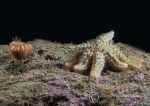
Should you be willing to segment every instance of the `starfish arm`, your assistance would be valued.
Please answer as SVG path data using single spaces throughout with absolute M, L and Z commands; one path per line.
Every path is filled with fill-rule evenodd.
M 90 49 L 86 49 L 81 56 L 78 61 L 79 61 L 79 63 L 75 65 L 73 69 L 75 70 L 73 71 L 82 72 L 89 69 L 91 61 L 91 58 L 93 54 L 92 50 L 91 52 Z
M 119 60 L 125 63 L 128 63 L 129 61 L 129 60 L 126 55 L 122 52 L 118 46 L 112 45 L 111 48 L 111 50 L 113 50 Z
M 99 51 L 97 51 L 93 54 L 92 65 L 90 75 L 90 77 L 96 78 L 101 76 L 101 73 L 105 65 L 105 57 L 103 53 Z
M 77 48 L 80 52 L 81 51 L 85 49 L 90 49 L 91 48 L 91 44 L 88 40 L 87 42 L 85 42 L 81 44 L 77 45 L 76 50 Z
M 104 33 L 100 35 L 96 38 L 97 40 L 98 45 L 99 44 L 101 44 L 97 46 L 99 46 L 102 44 L 108 43 L 107 44 L 113 39 L 114 35 L 114 31 L 109 31 L 111 32 Z
M 85 70 L 89 70 L 88 69 L 90 65 L 89 66 L 90 62 L 90 57 L 89 57 L 86 55 L 85 55 L 81 57 L 80 56 L 79 63 L 74 66 L 73 69 L 75 72 L 81 72 L 81 73 L 85 71 Z
M 119 56 L 112 52 L 108 52 L 104 55 L 106 56 L 106 60 L 109 66 L 112 68 L 116 70 L 120 70 L 121 71 L 127 68 L 128 68 L 128 64 L 124 61 L 121 60 L 124 58 L 120 59 L 119 57 L 116 56 Z M 122 55 L 123 55 L 123 54 L 122 53 Z
M 65 69 L 71 70 L 72 71 L 73 70 L 73 66 L 78 62 L 78 58 L 81 54 L 81 53 L 74 50 L 75 51 L 73 51 L 70 53 L 69 54 L 66 59 L 65 58 L 64 65 Z

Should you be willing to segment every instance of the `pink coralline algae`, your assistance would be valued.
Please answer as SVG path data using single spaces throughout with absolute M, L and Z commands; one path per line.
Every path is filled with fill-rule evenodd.
M 52 86 L 64 88 L 68 87 L 67 86 L 64 80 L 64 79 L 59 78 L 59 79 L 48 81 L 48 84 Z
M 118 95 L 116 94 L 122 95 L 126 93 L 126 90 L 124 89 L 115 89 L 114 92 L 116 95 Z
M 139 95 L 140 96 L 128 96 L 124 98 L 123 106 L 139 106 L 137 105 L 141 106 L 140 103 L 142 102 L 143 98 L 143 97 Z M 143 105 L 142 104 L 142 106 L 143 106 Z
M 145 78 L 145 75 L 142 73 L 137 73 L 134 77 L 134 81 L 138 83 L 143 83 Z
M 68 78 L 64 77 L 57 76 L 55 77 L 52 79 L 51 79 L 47 82 L 50 88 L 49 96 L 51 97 L 51 101 L 49 101 L 49 104 L 54 105 L 54 103 L 54 102 L 58 102 L 56 103 L 55 104 L 56 105 L 62 104 L 61 105 L 61 106 L 65 106 L 66 104 L 70 106 L 89 106 L 89 102 L 88 97 L 82 94 L 82 93 L 72 89 L 71 90 L 68 84 L 67 86 L 67 81 L 73 78 L 74 77 L 68 76 L 66 77 Z M 63 102 L 63 103 L 60 102 L 64 101 Z
M 70 99 L 69 106 L 89 106 L 90 104 L 89 100 L 88 99 L 83 97 L 84 98 L 75 98 L 77 97 L 73 98 L 71 101 Z
M 105 84 L 110 82 L 112 80 L 107 76 L 102 76 L 98 78 L 99 83 L 104 83 Z

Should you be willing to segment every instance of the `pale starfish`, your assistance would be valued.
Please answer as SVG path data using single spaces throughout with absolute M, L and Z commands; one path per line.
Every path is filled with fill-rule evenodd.
M 109 31 L 111 32 L 100 34 L 97 38 L 90 41 L 88 41 L 85 43 L 80 44 L 76 46 L 73 50 L 67 57 L 67 58 L 64 63 L 65 68 L 70 70 L 72 71 L 79 72 L 79 73 L 87 71 L 89 68 L 90 70 L 90 77 L 98 77 L 101 75 L 102 71 L 103 70 L 106 65 L 107 67 L 107 65 L 116 70 L 120 70 L 121 71 L 127 69 L 129 66 L 128 62 L 129 63 L 130 63 L 128 58 L 126 56 L 119 48 L 119 47 L 114 44 L 112 38 L 113 40 L 114 35 L 114 31 Z

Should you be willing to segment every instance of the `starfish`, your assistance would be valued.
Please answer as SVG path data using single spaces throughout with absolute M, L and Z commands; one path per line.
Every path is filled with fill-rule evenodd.
M 65 68 L 71 71 L 82 73 L 90 69 L 90 77 L 95 77 L 93 78 L 100 77 L 101 75 L 102 71 L 106 65 L 107 66 L 108 66 L 114 69 L 114 70 L 118 70 L 122 71 L 128 68 L 130 64 L 129 65 L 130 61 L 127 57 L 120 49 L 117 45 L 115 45 L 112 39 L 113 39 L 114 35 L 114 31 L 109 31 L 111 32 L 104 33 L 100 35 L 94 39 L 91 40 L 81 44 L 77 45 L 67 57 L 64 63 Z

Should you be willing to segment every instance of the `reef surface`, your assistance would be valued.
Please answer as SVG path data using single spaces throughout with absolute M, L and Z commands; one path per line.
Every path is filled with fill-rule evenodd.
M 10 53 L 8 45 L 0 45 L 0 105 L 3 106 L 58 106 L 56 105 L 63 106 L 90 106 L 95 105 L 116 106 L 125 105 L 123 106 L 138 105 L 150 105 L 150 53 L 147 53 L 142 50 L 136 48 L 129 45 L 120 43 L 116 43 L 125 54 L 129 57 L 133 55 L 135 57 L 136 55 L 135 61 L 139 62 L 138 58 L 143 59 L 142 68 L 135 70 L 126 70 L 121 72 L 117 72 L 114 70 L 109 69 L 105 69 L 100 77 L 96 79 L 92 79 L 87 75 L 82 74 L 74 72 L 70 72 L 70 71 L 63 68 L 64 60 L 67 56 L 74 44 L 63 44 L 40 39 L 35 40 L 27 42 L 33 45 L 33 49 L 31 56 L 23 60 L 12 61 L 12 57 Z

